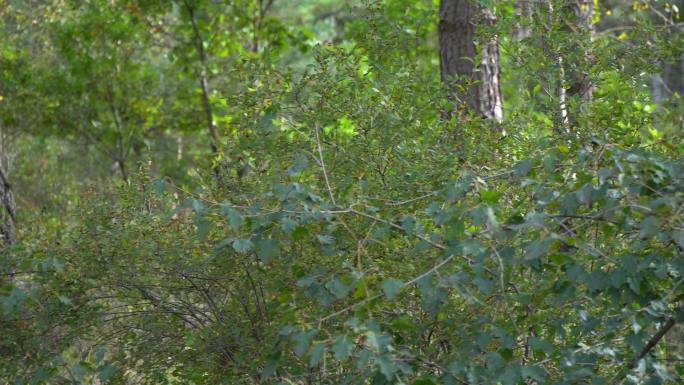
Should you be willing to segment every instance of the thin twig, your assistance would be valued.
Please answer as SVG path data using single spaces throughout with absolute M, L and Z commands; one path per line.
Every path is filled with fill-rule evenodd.
M 335 317 L 342 314 L 346 313 L 363 305 L 376 299 L 381 298 L 384 294 L 377 294 L 361 301 L 346 307 L 340 310 L 330 314 L 318 320 L 319 328 L 322 323 Z M 404 288 L 409 286 L 417 282 L 423 278 L 430 275 L 438 270 L 443 266 L 452 260 L 457 255 L 452 254 L 428 270 L 401 285 L 400 288 Z
M 406 230 L 399 225 L 395 223 L 391 222 L 364 212 L 355 210 L 356 209 L 350 208 L 349 212 L 378 222 L 383 223 L 397 229 L 405 232 Z M 422 240 L 434 247 L 441 250 L 446 250 L 447 247 L 439 243 L 434 242 L 428 238 L 422 235 L 418 234 L 412 234 L 417 238 Z M 467 257 L 468 261 L 470 261 Z
M 319 134 L 319 127 L 317 123 L 315 126 L 315 133 L 318 151 L 320 160 L 320 164 L 322 168 L 326 184 L 331 201 L 335 206 L 336 204 L 333 192 L 330 184 L 325 165 Z

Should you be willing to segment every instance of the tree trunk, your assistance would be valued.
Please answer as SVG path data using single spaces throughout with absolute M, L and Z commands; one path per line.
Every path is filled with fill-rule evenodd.
M 440 66 L 442 82 L 450 89 L 453 98 L 480 116 L 500 122 L 503 120 L 503 100 L 500 87 L 500 63 L 498 42 L 496 38 L 492 38 L 483 43 L 477 43 L 476 27 L 479 23 L 489 26 L 495 25 L 496 20 L 494 13 L 487 9 L 477 6 L 473 0 L 442 0 L 440 5 L 439 19 Z M 466 81 L 465 86 L 459 85 L 459 81 Z M 477 64 L 478 53 L 481 58 Z
M 663 71 L 662 80 L 664 84 L 665 94 L 670 97 L 677 93 L 681 96 L 684 95 L 684 61 L 674 61 L 670 62 L 666 62 L 663 67 Z
M 653 99 L 655 104 L 660 107 L 670 98 L 676 94 L 684 96 L 684 59 L 675 60 L 675 58 L 670 58 L 670 60 L 665 60 L 658 64 L 662 71 L 662 73 L 653 74 L 651 78 L 652 85 Z M 665 25 L 672 26 L 682 22 L 683 16 L 673 17 L 669 22 L 665 20 Z M 684 0 L 680 0 L 676 5 L 680 11 L 684 10 Z
M 544 50 L 552 54 L 556 65 L 556 96 L 558 104 L 558 112 L 556 120 L 556 130 L 568 130 L 570 125 L 577 121 L 578 111 L 571 108 L 570 98 L 579 98 L 580 102 L 585 102 L 592 99 L 595 87 L 589 75 L 592 60 L 586 43 L 591 43 L 595 32 L 593 25 L 593 0 L 573 0 L 565 3 L 556 11 L 551 1 L 546 2 L 547 12 L 549 16 L 548 25 L 552 25 L 554 18 L 559 18 L 563 24 L 562 31 L 566 32 L 573 43 L 570 51 L 575 53 L 565 56 L 560 53 L 554 42 L 550 42 L 547 36 L 542 37 Z M 552 30 L 547 30 L 547 35 L 551 35 Z
M 530 0 L 518 0 L 515 4 L 516 20 L 513 35 L 513 40 L 522 40 L 526 38 L 531 37 L 532 31 L 530 27 L 527 23 L 529 23 L 529 19 L 532 13 L 532 5 Z
M 681 96 L 684 95 L 684 61 L 676 61 L 674 62 L 668 62 L 661 64 L 662 74 L 658 73 L 651 75 L 651 84 L 653 99 L 654 103 L 660 108 L 666 101 L 677 93 Z
M 124 182 L 127 182 L 128 180 L 128 173 L 126 168 L 125 161 L 124 159 L 118 159 L 116 160 L 117 166 L 121 174 L 121 176 Z
M 4 165 L 0 165 L 0 203 L 2 206 L 0 217 L 0 244 L 2 248 L 10 246 L 16 242 L 16 219 L 14 193 L 5 171 Z
M 666 61 L 663 67 L 664 71 L 663 72 L 662 78 L 665 90 L 665 95 L 670 97 L 677 93 L 681 96 L 684 96 L 684 59 L 679 55 L 679 60 Z M 684 16 L 680 13 L 678 17 L 673 17 L 672 24 L 679 23 L 681 24 L 684 20 Z M 684 12 L 684 0 L 676 1 L 679 11 L 680 12 Z

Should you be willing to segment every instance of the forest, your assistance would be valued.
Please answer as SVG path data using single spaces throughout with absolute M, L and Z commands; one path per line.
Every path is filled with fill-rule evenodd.
M 231 385 L 683 385 L 684 377 L 684 0 L 0 0 L 0 385 Z

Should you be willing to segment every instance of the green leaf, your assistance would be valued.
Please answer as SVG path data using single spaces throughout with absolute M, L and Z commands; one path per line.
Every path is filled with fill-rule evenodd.
M 416 229 L 416 218 L 412 216 L 403 216 L 401 219 L 401 226 L 404 231 L 408 234 L 414 234 Z
M 299 174 L 301 172 L 307 168 L 309 164 L 308 165 L 308 160 L 305 154 L 302 153 L 298 153 L 295 157 L 295 159 L 293 165 L 287 170 L 286 174 L 291 176 Z
M 465 239 L 462 244 L 463 248 L 463 253 L 477 257 L 481 255 L 485 250 L 483 243 L 476 239 Z
M 261 377 L 262 381 L 263 381 L 271 377 L 275 372 L 278 366 L 281 355 L 281 351 L 278 351 L 269 355 L 265 365 L 261 372 Z
M 339 300 L 344 298 L 348 295 L 352 288 L 352 286 L 345 284 L 335 277 L 324 286 Z
M 166 183 L 164 180 L 160 179 L 156 179 L 152 181 L 155 188 L 155 192 L 159 195 L 166 191 L 167 187 Z
M 73 365 L 70 370 L 75 377 L 79 379 L 86 375 L 89 371 L 89 366 L 88 368 L 87 363 L 80 362 Z
M 495 352 L 490 352 L 485 355 L 485 359 L 487 364 L 487 367 L 491 370 L 495 371 L 499 370 L 503 368 L 505 364 L 505 362 L 503 358 L 499 353 Z
M 548 215 L 544 213 L 530 212 L 525 217 L 525 224 L 540 230 L 545 228 L 546 224 L 545 222 L 548 217 Z
M 515 165 L 513 170 L 516 177 L 524 177 L 528 175 L 532 169 L 532 168 L 534 164 L 533 160 L 529 159 L 527 159 L 522 161 Z
M 684 231 L 678 230 L 676 230 L 671 232 L 670 236 L 672 241 L 679 247 L 681 251 L 684 251 Z
M 292 233 L 292 239 L 296 241 L 302 240 L 303 239 L 307 237 L 309 233 L 306 227 L 302 226 L 298 226 L 300 227 L 296 227 Z
M 391 355 L 387 354 L 384 354 L 376 358 L 376 362 L 378 366 L 380 372 L 389 380 L 393 379 L 394 373 L 397 373 L 398 367 L 392 359 Z
M 580 204 L 577 194 L 573 193 L 570 193 L 565 195 L 562 199 L 561 203 L 564 214 L 575 214 L 579 210 Z
M 521 375 L 521 371 L 520 366 L 516 365 L 507 366 L 507 367 L 499 377 L 500 382 L 501 381 L 502 385 L 516 385 Z
M 365 369 L 369 362 L 372 354 L 371 351 L 370 351 L 366 349 L 362 349 L 358 354 L 358 358 L 356 362 L 356 368 L 360 370 Z
M 274 120 L 278 117 L 274 109 L 268 109 L 265 113 L 261 118 L 258 123 L 257 127 L 260 131 L 265 132 L 272 132 L 275 127 Z
M 96 350 L 96 356 L 95 354 L 96 363 L 98 363 L 98 364 L 104 359 L 107 352 L 107 350 L 106 348 L 102 346 L 98 346 Z
M 109 363 L 99 368 L 98 371 L 99 372 L 98 377 L 101 381 L 105 382 L 109 380 L 114 374 L 117 370 L 117 369 L 113 364 Z
M 356 130 L 356 128 L 353 121 L 346 116 L 345 116 L 339 119 L 339 132 L 344 135 L 347 136 L 354 136 L 358 134 Z
M 317 235 L 317 238 L 320 243 L 324 245 L 331 245 L 335 243 L 335 241 L 333 237 L 329 235 Z
M 486 224 L 488 216 L 487 210 L 490 208 L 486 207 L 488 206 L 482 205 L 471 211 L 470 216 L 472 221 L 475 226 L 483 226 Z
M 480 198 L 482 202 L 488 205 L 493 205 L 497 204 L 501 196 L 501 193 L 495 190 L 484 190 L 480 191 Z
M 545 340 L 534 336 L 529 338 L 528 342 L 530 347 L 536 352 L 543 352 L 547 354 L 550 354 L 554 352 L 555 348 L 554 346 Z
M 243 223 L 243 218 L 242 214 L 238 211 L 227 205 L 223 205 L 223 213 L 228 217 L 229 221 L 229 226 L 235 231 L 239 230 Z
M 3 310 L 7 313 L 11 312 L 15 307 L 23 302 L 27 298 L 27 294 L 21 289 L 13 286 L 9 296 L 0 296 L 0 301 L 2 301 L 3 306 Z
M 586 283 L 588 288 L 590 292 L 597 292 L 602 290 L 609 286 L 609 276 L 599 268 L 597 268 L 586 276 Z
M 379 351 L 388 351 L 392 350 L 392 337 L 386 334 L 373 331 L 369 331 L 366 335 L 367 339 L 367 345 L 376 349 Z
M 72 303 L 71 299 L 66 296 L 62 295 L 58 295 L 58 297 L 59 301 L 66 305 L 68 305 Z
M 241 253 L 245 253 L 249 251 L 253 248 L 254 245 L 252 241 L 247 239 L 235 239 L 232 244 L 233 247 L 236 252 Z
M 318 332 L 317 330 L 309 330 L 311 331 L 296 333 L 291 339 L 296 343 L 293 349 L 295 354 L 298 356 L 301 356 L 307 352 L 312 340 Z
M 639 226 L 640 227 L 639 238 L 648 238 L 652 237 L 658 233 L 661 227 L 661 223 L 659 219 L 653 216 L 649 216 L 642 220 Z
M 389 279 L 382 282 L 381 287 L 386 297 L 391 300 L 395 298 L 400 292 L 403 285 L 402 281 L 395 279 Z
M 402 315 L 393 319 L 391 323 L 391 327 L 394 332 L 405 332 L 409 333 L 415 331 L 418 325 L 413 322 L 410 317 L 406 315 Z
M 343 360 L 350 356 L 352 352 L 354 345 L 352 340 L 346 335 L 339 335 L 332 347 L 335 359 L 339 360 Z
M 530 378 L 534 380 L 539 382 L 544 381 L 546 373 L 545 373 L 544 369 L 538 366 L 534 365 L 530 366 L 526 366 L 522 368 L 522 376 L 525 378 Z
M 33 385 L 42 383 L 50 377 L 50 372 L 47 368 L 41 367 L 34 374 L 31 379 L 30 384 Z
M 325 353 L 326 347 L 327 346 L 323 343 L 314 343 L 311 350 L 309 363 L 310 367 L 315 367 L 319 365 L 323 358 Z
M 280 248 L 279 241 L 275 239 L 260 239 L 255 242 L 255 247 L 257 255 L 262 263 L 268 263 L 275 258 L 279 256 L 280 252 Z
M 475 277 L 474 282 L 477 286 L 479 290 L 483 292 L 485 294 L 489 294 L 493 291 L 494 287 L 494 283 L 490 280 L 484 277 Z
M 545 255 L 549 253 L 552 244 L 554 240 L 553 238 L 546 238 L 532 242 L 528 245 L 525 250 L 525 254 L 524 258 L 528 261 L 536 260 Z
M 198 236 L 200 240 L 205 240 L 207 237 L 208 233 L 212 226 L 212 223 L 203 217 L 198 217 L 196 223 L 198 230 Z

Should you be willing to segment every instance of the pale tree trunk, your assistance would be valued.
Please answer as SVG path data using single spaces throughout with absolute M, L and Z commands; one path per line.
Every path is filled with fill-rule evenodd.
M 595 33 L 592 20 L 594 15 L 594 5 L 593 0 L 568 0 L 561 8 L 557 16 L 554 15 L 553 1 L 546 1 L 546 8 L 550 18 L 559 17 L 565 25 L 564 30 L 569 33 L 578 35 L 580 43 L 575 42 L 573 50 L 583 50 L 584 53 L 566 58 L 555 47 L 555 42 L 548 42 L 546 36 L 542 37 L 544 49 L 553 55 L 553 59 L 556 64 L 555 74 L 556 88 L 556 96 L 558 105 L 557 122 L 557 129 L 569 129 L 570 124 L 576 121 L 578 111 L 571 111 L 569 101 L 571 97 L 578 98 L 582 102 L 586 102 L 592 99 L 595 86 L 590 76 L 591 54 L 584 43 L 591 43 Z M 583 36 L 588 38 L 582 41 Z M 550 26 L 552 21 L 548 20 Z
M 681 96 L 684 96 L 684 61 L 678 61 L 668 62 L 664 64 L 662 77 L 663 87 L 667 96 L 670 97 L 677 93 Z
M 477 25 L 482 24 L 489 26 L 495 25 L 496 19 L 493 12 L 476 5 L 475 0 L 442 0 L 440 5 L 439 19 L 440 66 L 442 82 L 449 88 L 454 99 L 459 101 L 480 116 L 500 123 L 503 119 L 503 101 L 500 85 L 500 62 L 498 42 L 496 38 L 492 38 L 478 45 L 477 38 Z M 467 87 L 459 86 L 458 81 L 466 81 Z
M 653 101 L 659 108 L 670 98 L 676 94 L 681 96 L 684 95 L 684 61 L 676 61 L 659 64 L 662 69 L 662 73 L 656 73 L 651 76 L 651 85 Z
M 565 68 L 562 56 L 558 55 L 556 59 L 557 65 L 557 77 L 556 94 L 558 102 L 558 119 L 561 126 L 566 127 L 569 123 L 569 117 L 567 101 L 567 94 L 565 82 L 566 76 L 564 67 Z
M 555 47 L 555 43 L 548 38 L 551 34 L 550 26 L 554 24 L 555 11 L 554 6 L 552 1 L 546 1 L 545 7 L 541 7 L 539 11 L 536 13 L 536 17 L 543 18 L 540 23 L 544 28 L 539 37 L 543 51 L 552 59 L 555 65 L 552 78 L 555 85 L 555 95 L 557 106 L 557 110 L 554 115 L 555 127 L 557 131 L 568 128 L 569 121 L 568 116 L 565 65 L 564 60 L 562 56 Z M 544 6 L 543 2 L 538 5 Z
M 663 62 L 663 76 L 662 74 L 663 87 L 667 96 L 670 97 L 677 93 L 681 96 L 684 96 L 684 58 L 681 56 L 674 60 Z M 684 22 L 684 0 L 676 2 L 680 13 L 677 17 L 673 16 L 673 20 L 671 21 L 671 25 L 675 25 Z
M 659 107 L 662 106 L 664 98 L 663 93 L 663 86 L 664 82 L 661 75 L 658 73 L 651 75 L 651 84 L 653 99 L 654 103 Z

